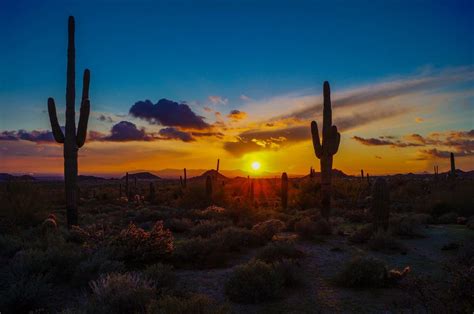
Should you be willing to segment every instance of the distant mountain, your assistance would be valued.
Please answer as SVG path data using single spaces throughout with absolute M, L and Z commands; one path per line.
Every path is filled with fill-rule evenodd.
M 79 174 L 78 179 L 77 177 L 78 181 L 98 181 L 107 180 L 107 179 L 100 177 L 96 176 L 80 175 Z
M 197 180 L 206 179 L 208 175 L 209 176 L 212 176 L 210 177 L 216 179 L 221 180 L 226 180 L 230 179 L 213 169 L 211 170 L 206 171 L 199 176 L 196 176 L 189 179 L 192 180 Z
M 341 178 L 343 178 L 350 177 L 342 171 L 337 169 L 332 169 L 332 177 Z M 317 178 L 321 177 L 321 173 L 316 171 L 314 177 Z M 309 176 L 309 174 L 303 177 L 304 178 L 308 178 Z
M 149 172 L 139 172 L 137 173 L 129 173 L 129 179 L 132 179 L 137 178 L 137 180 L 160 180 L 161 178 Z M 126 177 L 127 176 L 123 176 L 122 179 L 125 179 Z
M 35 178 L 29 175 L 24 175 L 16 176 L 6 173 L 0 173 L 0 182 L 17 181 L 35 181 Z

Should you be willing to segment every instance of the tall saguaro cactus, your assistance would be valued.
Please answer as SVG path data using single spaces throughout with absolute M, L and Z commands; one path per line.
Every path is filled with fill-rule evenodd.
M 48 98 L 48 109 L 50 121 L 54 138 L 59 143 L 63 143 L 64 149 L 64 166 L 65 188 L 66 199 L 67 221 L 68 227 L 78 224 L 77 196 L 77 184 L 78 164 L 77 160 L 78 154 L 78 149 L 84 145 L 87 133 L 87 127 L 90 110 L 89 94 L 90 72 L 88 69 L 84 70 L 82 96 L 79 121 L 76 134 L 75 109 L 75 43 L 74 36 L 75 26 L 74 17 L 70 16 L 68 23 L 68 39 L 67 62 L 66 110 L 65 136 L 59 125 L 57 116 L 55 103 L 53 98 Z
M 318 126 L 315 120 L 311 122 L 311 129 L 314 149 L 316 157 L 320 159 L 321 173 L 321 192 L 322 196 L 321 205 L 322 208 L 321 213 L 323 217 L 328 218 L 330 213 L 331 191 L 331 181 L 332 173 L 333 155 L 337 154 L 340 142 L 340 134 L 337 130 L 336 126 L 332 124 L 332 113 L 330 95 L 330 88 L 329 83 L 325 80 L 323 87 L 323 95 L 324 99 L 323 106 L 323 117 L 322 140 L 319 136 Z
M 455 158 L 453 153 L 451 151 L 450 156 L 450 177 L 455 179 L 456 175 Z

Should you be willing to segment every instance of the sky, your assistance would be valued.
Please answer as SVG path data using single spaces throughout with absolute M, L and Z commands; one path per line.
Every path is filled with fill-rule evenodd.
M 221 169 L 251 171 L 251 164 L 256 161 L 262 164 L 258 174 L 286 172 L 293 174 L 307 174 L 311 165 L 318 171 L 320 165 L 311 145 L 310 120 L 322 123 L 322 84 L 329 80 L 333 104 L 333 121 L 341 133 L 340 149 L 334 157 L 334 167 L 352 175 L 363 169 L 371 175 L 430 171 L 438 164 L 441 172 L 449 169 L 449 152 L 455 153 L 457 169 L 474 170 L 474 5 L 472 1 L 281 1 L 111 1 L 46 1 L 6 0 L 0 3 L 0 140 L 0 173 L 61 174 L 63 170 L 62 147 L 52 139 L 47 109 L 47 97 L 55 97 L 60 125 L 64 125 L 66 72 L 67 18 L 73 14 L 76 22 L 76 95 L 80 96 L 83 69 L 91 69 L 89 134 L 86 144 L 79 150 L 79 170 L 80 174 L 117 175 L 127 171 L 171 169 L 214 169 L 217 157 L 221 159 Z M 77 98 L 75 110 L 78 114 L 80 102 Z

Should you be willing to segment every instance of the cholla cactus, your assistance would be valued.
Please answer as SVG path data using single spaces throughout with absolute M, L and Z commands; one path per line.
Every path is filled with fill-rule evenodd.
M 311 128 L 314 150 L 317 158 L 320 159 L 321 171 L 321 194 L 322 198 L 321 203 L 322 210 L 321 211 L 323 217 L 328 218 L 330 214 L 331 192 L 331 181 L 332 171 L 333 155 L 337 153 L 340 142 L 340 134 L 337 130 L 336 126 L 332 124 L 332 113 L 330 95 L 330 87 L 328 81 L 324 82 L 323 91 L 324 100 L 323 107 L 323 119 L 322 138 L 320 140 L 318 128 L 316 121 L 312 121 Z
M 287 209 L 288 201 L 288 177 L 286 172 L 283 172 L 281 179 L 281 199 L 282 207 L 285 211 Z
M 390 209 L 389 206 L 389 191 L 387 183 L 384 178 L 377 178 L 374 183 L 372 190 L 372 201 L 371 212 L 375 229 L 376 231 L 381 229 L 388 230 Z
M 66 200 L 67 220 L 68 227 L 78 224 L 77 193 L 77 182 L 78 164 L 77 160 L 78 154 L 78 149 L 82 147 L 86 141 L 87 127 L 90 110 L 89 93 L 90 73 L 88 69 L 84 70 L 82 97 L 77 134 L 76 132 L 75 109 L 75 41 L 74 37 L 75 25 L 74 18 L 70 15 L 68 23 L 68 40 L 67 63 L 66 109 L 65 136 L 59 124 L 57 116 L 55 103 L 53 98 L 48 98 L 48 111 L 53 135 L 56 142 L 64 144 L 64 169 Z

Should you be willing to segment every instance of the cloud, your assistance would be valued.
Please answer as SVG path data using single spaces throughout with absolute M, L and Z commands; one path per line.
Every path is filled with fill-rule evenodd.
M 39 131 L 35 130 L 31 131 L 21 130 L 16 131 L 4 131 L 0 133 L 0 141 L 17 141 L 21 140 L 33 142 L 38 143 L 55 143 L 54 137 L 51 131 Z M 64 127 L 62 127 L 63 131 L 64 133 Z
M 107 116 L 103 114 L 100 114 L 97 119 L 98 120 L 102 122 L 114 123 L 113 122 L 115 121 L 109 116 Z
M 187 104 L 179 104 L 170 100 L 162 99 L 155 104 L 148 100 L 136 102 L 130 109 L 129 113 L 133 116 L 147 121 L 151 124 L 160 124 L 164 126 L 177 127 L 184 129 L 206 129 L 210 128 L 210 125 L 204 121 L 204 117 L 196 115 Z
M 416 123 L 421 123 L 425 121 L 424 119 L 420 117 L 416 117 L 415 120 Z
M 253 151 L 268 150 L 277 150 L 285 146 L 306 140 L 311 138 L 310 128 L 307 126 L 297 126 L 288 128 L 272 130 L 252 130 L 241 133 L 236 137 L 236 141 L 224 143 L 224 149 L 236 156 L 239 156 Z
M 139 130 L 135 124 L 127 121 L 121 121 L 113 126 L 111 129 L 111 133 L 112 134 L 97 138 L 95 140 L 106 141 L 126 142 L 129 141 L 150 141 L 154 140 L 154 137 L 146 133 L 144 128 L 140 129 Z
M 238 121 L 246 118 L 247 117 L 247 113 L 242 111 L 237 110 L 233 110 L 226 116 L 230 119 L 234 121 Z
M 424 146 L 424 144 L 422 143 L 405 142 L 400 140 L 392 140 L 380 138 L 364 138 L 357 136 L 353 136 L 352 139 L 353 139 L 364 145 L 369 146 L 379 146 L 404 147 L 411 147 Z
M 246 101 L 253 101 L 253 99 L 244 94 L 241 94 L 240 97 L 241 100 Z
M 168 128 L 161 129 L 159 132 L 161 139 L 172 140 L 180 140 L 184 142 L 188 142 L 195 141 L 191 134 L 179 130 L 172 127 L 168 127 Z
M 220 96 L 214 95 L 212 95 L 208 97 L 208 100 L 214 105 L 227 105 L 228 101 L 228 99 Z

